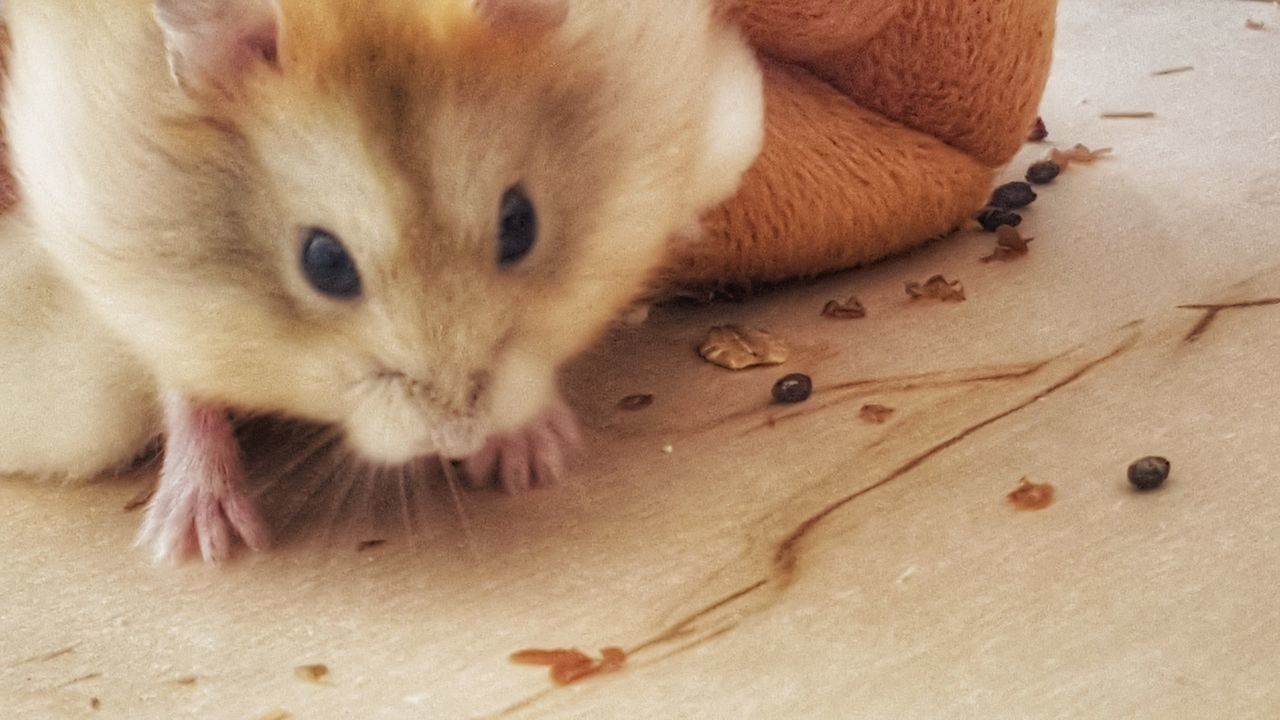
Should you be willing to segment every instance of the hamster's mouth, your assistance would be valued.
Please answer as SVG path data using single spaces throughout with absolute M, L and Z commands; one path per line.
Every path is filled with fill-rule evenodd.
M 486 413 L 449 411 L 425 393 L 420 385 L 409 387 L 401 376 L 384 374 L 372 378 L 356 387 L 355 401 L 343 424 L 348 443 L 351 449 L 368 461 L 389 466 L 399 466 L 430 455 L 438 455 L 451 459 L 466 458 L 480 451 L 494 430 Z

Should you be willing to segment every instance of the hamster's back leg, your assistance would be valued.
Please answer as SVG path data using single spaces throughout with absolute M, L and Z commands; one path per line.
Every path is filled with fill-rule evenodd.
M 18 209 L 0 217 L 0 367 L 0 474 L 82 480 L 126 465 L 139 456 L 160 433 L 160 415 L 152 379 L 109 332 L 75 290 L 65 283 L 36 241 L 33 228 Z

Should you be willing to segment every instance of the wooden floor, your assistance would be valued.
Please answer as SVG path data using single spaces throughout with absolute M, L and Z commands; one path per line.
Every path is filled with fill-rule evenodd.
M 130 543 L 141 517 L 124 506 L 147 485 L 149 472 L 71 490 L 0 482 L 0 703 L 7 718 L 65 718 L 1271 718 L 1280 713 L 1280 303 L 1280 11 L 1266 2 L 1063 2 L 1059 64 L 1043 109 L 1053 143 L 1115 147 L 1111 159 L 1072 168 L 1044 191 L 1023 225 L 1031 253 L 1012 262 L 982 263 L 993 237 L 970 232 L 909 257 L 740 304 L 660 309 L 646 326 L 621 331 L 570 370 L 567 387 L 589 428 L 589 450 L 564 486 L 523 499 L 468 492 L 458 500 L 426 470 L 380 480 L 318 459 L 263 492 L 283 546 L 223 568 L 152 569 Z M 794 354 L 785 366 L 735 374 L 703 363 L 695 349 L 709 328 L 727 322 L 762 327 L 790 342 Z M 612 647 L 630 653 L 623 669 L 558 688 L 544 668 L 513 665 L 507 657 L 521 648 Z M 1139 495 L 1125 481 L 1129 461 L 1152 454 L 1170 457 L 1174 473 L 1161 490 Z M 938 273 L 964 282 L 967 302 L 909 302 L 902 285 Z M 791 371 L 813 376 L 814 397 L 788 409 L 768 404 L 773 381 Z M 1017 510 L 1005 497 L 1023 479 L 1055 486 L 1055 502 L 1041 511 Z M 289 433 L 256 438 L 260 477 L 270 477 L 272 457 L 303 442 Z M 853 294 L 869 307 L 868 319 L 840 321 L 819 316 L 824 303 Z M 1031 145 L 1007 173 L 1011 180 L 1049 148 Z M 867 403 L 895 409 L 883 425 L 860 418 Z M 1101 120 L 1105 111 L 1156 111 L 1155 119 Z M 652 393 L 648 409 L 619 411 L 620 398 Z M 319 683 L 294 669 L 322 663 Z M 1156 77 L 1151 72 L 1189 64 L 1194 69 Z

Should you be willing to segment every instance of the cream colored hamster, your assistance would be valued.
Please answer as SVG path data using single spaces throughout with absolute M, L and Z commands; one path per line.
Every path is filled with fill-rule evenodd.
M 163 411 L 167 458 L 141 538 L 160 560 L 200 552 L 208 561 L 226 557 L 237 538 L 258 549 L 269 537 L 241 485 L 240 461 L 226 409 L 283 414 L 337 425 L 353 450 L 373 462 L 396 464 L 427 454 L 470 459 L 474 473 L 496 472 L 515 490 L 556 471 L 558 446 L 573 439 L 573 425 L 554 391 L 556 368 L 591 343 L 642 289 L 671 238 L 694 226 L 699 213 L 730 195 L 763 142 L 760 69 L 738 34 L 715 17 L 709 0 L 379 0 L 10 0 L 7 12 L 14 44 L 6 112 L 15 169 L 37 244 L 129 352 L 120 366 L 149 381 Z

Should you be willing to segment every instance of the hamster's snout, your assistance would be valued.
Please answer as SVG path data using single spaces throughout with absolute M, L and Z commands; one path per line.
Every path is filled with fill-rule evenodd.
M 390 465 L 399 465 L 427 455 L 438 454 L 453 458 L 464 458 L 480 450 L 492 432 L 493 376 L 488 369 L 457 375 L 453 381 L 420 379 L 398 370 L 382 368 L 354 387 L 354 405 L 344 424 L 348 441 L 353 449 L 369 460 Z

